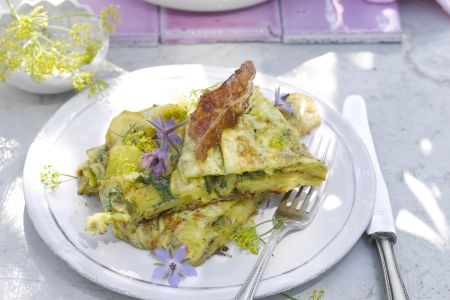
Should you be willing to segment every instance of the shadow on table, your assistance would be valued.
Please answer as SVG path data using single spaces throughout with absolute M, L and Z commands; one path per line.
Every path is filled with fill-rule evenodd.
M 367 300 L 372 299 L 382 299 L 385 293 L 382 278 L 382 271 L 378 263 L 378 259 L 374 248 L 370 243 L 367 236 L 365 234 L 349 252 L 349 253 L 345 256 L 336 264 L 319 276 L 306 283 L 284 292 L 285 295 L 294 296 L 299 300 L 309 300 L 314 291 L 324 290 L 324 296 L 323 300 L 330 299 L 363 299 Z M 359 282 L 352 280 L 355 276 L 359 277 L 376 278 L 370 285 L 358 285 Z M 288 299 L 283 293 L 269 297 L 268 300 Z M 359 274 L 353 274 L 355 265 L 359 265 Z M 329 294 L 331 289 L 334 294 Z M 365 282 L 359 278 L 361 282 Z
M 29 250 L 29 256 L 35 265 L 35 269 L 40 273 L 39 276 L 43 278 L 39 289 L 36 289 L 32 296 L 33 299 L 125 299 L 134 299 L 129 297 L 115 293 L 94 283 L 83 277 L 75 271 L 66 263 L 56 255 L 46 246 L 44 242 L 36 231 L 25 208 L 23 222 L 25 237 Z

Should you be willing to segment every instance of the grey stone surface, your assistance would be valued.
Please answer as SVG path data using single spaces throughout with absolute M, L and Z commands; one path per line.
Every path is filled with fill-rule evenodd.
M 111 49 L 108 58 L 111 62 L 129 71 L 145 67 L 167 64 L 197 63 L 230 67 L 238 66 L 244 59 L 253 59 L 259 71 L 275 76 L 299 86 L 317 95 L 340 112 L 345 96 L 356 93 L 366 98 L 371 126 L 382 169 L 389 189 L 399 238 L 396 246 L 397 256 L 411 299 L 450 299 L 450 229 L 448 223 L 450 211 L 450 19 L 434 1 L 401 1 L 401 10 L 405 35 L 403 44 L 369 45 L 323 45 L 231 44 L 165 46 L 143 49 Z M 73 93 L 51 96 L 32 95 L 5 84 L 0 84 L 0 299 L 124 299 L 128 298 L 91 283 L 72 270 L 49 250 L 36 232 L 25 210 L 22 188 L 22 170 L 28 147 L 43 124 Z M 376 254 L 364 236 L 340 263 L 327 273 L 310 283 L 287 292 L 305 300 L 314 289 L 325 289 L 325 299 L 384 299 L 384 289 Z M 283 299 L 285 296 L 274 296 L 269 299 Z

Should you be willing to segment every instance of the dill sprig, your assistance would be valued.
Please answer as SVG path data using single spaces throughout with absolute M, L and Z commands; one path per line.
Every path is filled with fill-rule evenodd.
M 325 291 L 322 289 L 318 291 L 319 290 L 314 289 L 313 293 L 310 295 L 308 299 L 311 300 L 323 300 L 324 298 Z M 299 298 L 292 296 L 284 292 L 280 293 L 280 294 L 286 297 L 287 299 L 292 300 L 300 300 Z
M 256 231 L 256 226 L 253 220 L 248 223 L 248 225 L 241 228 L 237 230 L 232 234 L 231 238 L 240 248 L 249 250 L 253 254 L 257 254 L 259 251 L 259 243 L 261 238 L 258 235 Z
M 248 224 L 234 231 L 230 238 L 241 248 L 249 250 L 253 254 L 258 254 L 260 247 L 260 242 L 265 243 L 263 237 L 269 234 L 277 228 L 282 225 L 282 220 L 277 218 L 273 220 L 269 220 L 261 222 L 257 224 L 252 220 L 248 222 Z M 268 223 L 273 221 L 273 226 L 269 229 L 261 234 L 257 234 L 257 227 L 264 224 Z
M 57 187 L 61 182 L 61 177 L 66 177 L 74 179 L 78 178 L 78 177 L 68 174 L 61 173 L 56 170 L 52 165 L 44 165 L 40 173 L 40 180 L 43 185 L 48 188 L 53 189 Z
M 321 289 L 320 291 L 319 289 L 319 291 L 315 289 L 313 292 L 313 294 L 308 298 L 311 300 L 320 300 L 324 299 L 324 297 L 325 291 Z
M 121 22 L 120 15 L 118 14 L 119 6 L 115 5 L 111 5 L 109 6 L 104 8 L 101 12 L 100 17 L 102 26 L 106 31 L 111 32 L 115 32 L 116 25 L 120 24 Z
M 24 72 L 37 82 L 56 75 L 67 74 L 73 75 L 73 86 L 78 91 L 88 88 L 91 95 L 106 88 L 108 84 L 95 78 L 93 73 L 82 68 L 91 63 L 102 46 L 102 41 L 107 33 L 113 31 L 120 20 L 118 12 L 118 6 L 111 5 L 103 9 L 99 18 L 95 15 L 76 13 L 59 16 L 49 16 L 43 5 L 38 5 L 27 14 L 18 12 L 9 0 L 7 0 L 13 17 L 12 21 L 4 26 L 0 33 L 0 80 L 4 81 L 15 70 Z M 70 27 L 60 26 L 52 21 L 62 18 L 69 18 L 73 16 L 86 16 L 88 21 L 75 23 Z M 101 27 L 97 26 L 97 22 L 101 23 Z

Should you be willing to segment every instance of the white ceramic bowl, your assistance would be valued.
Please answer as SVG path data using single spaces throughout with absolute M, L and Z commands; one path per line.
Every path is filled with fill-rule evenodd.
M 24 72 L 16 70 L 6 77 L 6 81 L 10 84 L 28 92 L 40 94 L 54 94 L 64 92 L 73 89 L 72 80 L 73 75 L 68 73 L 45 77 L 42 81 L 37 81 Z M 75 0 L 54 0 L 50 1 L 42 0 L 28 0 L 22 2 L 16 7 L 17 11 L 26 13 L 30 11 L 38 5 L 43 5 L 48 12 L 50 16 L 63 14 L 69 12 L 80 12 L 94 14 L 90 8 L 80 4 Z M 109 47 L 109 39 L 107 35 L 103 33 L 102 38 L 102 47 L 98 52 L 95 58 L 90 64 L 83 67 L 84 71 L 95 71 L 105 58 Z M 86 20 L 85 16 L 78 19 L 73 18 L 69 19 L 60 19 L 61 25 L 67 26 L 71 24 L 70 22 L 78 22 L 82 19 Z M 0 23 L 6 23 L 13 17 L 8 13 L 0 16 Z
M 148 2 L 165 7 L 177 9 L 182 10 L 202 12 L 207 12 L 224 11 L 243 8 L 262 3 L 268 0 L 143 0 Z

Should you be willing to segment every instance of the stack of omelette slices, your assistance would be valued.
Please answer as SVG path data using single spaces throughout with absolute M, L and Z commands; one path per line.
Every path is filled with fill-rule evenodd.
M 170 104 L 155 106 L 139 112 L 124 111 L 112 120 L 103 145 L 87 150 L 87 160 L 78 169 L 80 194 L 98 196 L 104 208 L 103 212 L 96 213 L 88 218 L 86 228 L 89 233 L 105 233 L 110 226 L 115 236 L 143 249 L 174 249 L 184 244 L 187 249 L 187 258 L 192 265 L 199 265 L 229 241 L 233 232 L 246 225 L 257 210 L 258 204 L 266 199 L 270 193 L 285 192 L 302 185 L 319 185 L 326 177 L 327 167 L 313 157 L 299 139 L 319 125 L 320 121 L 315 104 L 309 96 L 296 93 L 281 96 L 277 104 L 263 95 L 252 82 L 256 73 L 252 62 L 246 61 L 232 76 L 222 83 L 194 93 L 191 97 Z M 163 146 L 158 138 L 162 136 L 149 120 L 157 120 L 179 126 L 173 132 L 179 141 L 178 147 L 168 147 L 166 153 L 168 158 L 163 170 L 155 171 L 154 164 L 143 164 L 146 155 Z

